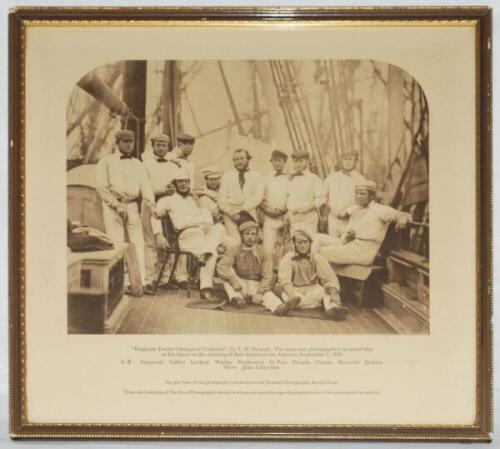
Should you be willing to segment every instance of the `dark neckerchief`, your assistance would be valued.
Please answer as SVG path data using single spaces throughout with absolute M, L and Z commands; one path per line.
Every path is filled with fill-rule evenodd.
M 292 174 L 292 178 L 294 178 L 298 176 L 304 176 L 304 172 L 296 172 Z
M 293 255 L 292 260 L 299 260 L 303 259 L 305 260 L 309 260 L 311 256 L 311 254 L 310 252 L 306 254 L 300 254 L 296 252 L 295 251 L 294 257 Z
M 248 171 L 248 167 L 243 170 L 238 170 L 238 178 L 240 187 L 242 190 L 244 186 L 246 181 L 245 177 L 245 173 Z
M 120 160 L 127 159 L 134 159 L 134 156 L 133 156 L 129 154 L 121 153 Z
M 191 191 L 189 190 L 188 192 L 182 193 L 179 191 L 177 191 L 177 194 L 181 196 L 182 198 L 186 198 L 190 196 L 191 196 Z

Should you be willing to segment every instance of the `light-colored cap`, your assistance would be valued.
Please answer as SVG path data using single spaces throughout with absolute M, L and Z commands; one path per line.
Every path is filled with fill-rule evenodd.
M 210 166 L 202 169 L 201 172 L 203 177 L 209 177 L 220 178 L 221 176 L 221 172 L 219 168 L 214 166 Z
M 302 237 L 308 239 L 311 243 L 313 240 L 313 239 L 309 232 L 303 229 L 298 229 L 293 232 L 293 237 Z
M 173 180 L 186 180 L 186 179 L 190 180 L 191 178 L 190 174 L 187 170 L 181 169 L 179 169 L 173 178 Z
M 243 232 L 248 229 L 257 229 L 259 228 L 258 224 L 254 221 L 245 221 L 238 228 L 240 232 Z
M 355 190 L 366 190 L 376 192 L 377 187 L 375 182 L 369 180 L 365 180 L 365 181 L 360 182 L 355 186 Z
M 159 141 L 164 141 L 168 143 L 170 142 L 170 139 L 168 135 L 159 133 L 158 133 L 151 135 L 151 140 L 152 142 Z

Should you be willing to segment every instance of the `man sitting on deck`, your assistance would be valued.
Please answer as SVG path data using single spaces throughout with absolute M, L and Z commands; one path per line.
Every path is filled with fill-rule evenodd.
M 272 255 L 265 251 L 263 247 L 257 244 L 259 227 L 255 221 L 247 221 L 238 226 L 241 238 L 241 245 L 230 247 L 224 252 L 217 265 L 217 274 L 224 282 L 224 288 L 230 303 L 239 308 L 244 307 L 248 301 L 257 304 L 262 304 L 276 315 L 284 315 L 289 311 L 290 305 L 281 301 L 271 290 L 273 281 L 273 268 Z
M 345 210 L 345 216 L 350 219 L 345 231 L 340 238 L 323 234 L 315 234 L 313 248 L 332 263 L 342 265 L 354 264 L 368 266 L 372 264 L 383 241 L 387 230 L 391 223 L 396 223 L 396 229 L 404 229 L 412 218 L 409 213 L 400 211 L 386 205 L 375 203 L 376 185 L 373 181 L 364 181 L 358 184 L 355 189 L 356 203 Z
M 294 249 L 283 257 L 279 265 L 278 281 L 283 290 L 283 299 L 294 308 L 303 309 L 310 309 L 323 307 L 327 316 L 336 320 L 343 320 L 349 311 L 342 306 L 339 294 L 339 282 L 334 272 L 324 257 L 317 253 L 311 252 L 312 237 L 306 230 L 295 230 L 292 238 Z
M 152 219 L 152 226 L 158 247 L 167 248 L 167 241 L 163 235 L 161 223 L 158 219 L 169 213 L 173 224 L 179 234 L 178 241 L 181 250 L 190 252 L 197 257 L 200 267 L 200 298 L 211 301 L 220 301 L 212 294 L 213 278 L 216 262 L 217 246 L 223 242 L 226 230 L 222 224 L 213 224 L 212 216 L 208 210 L 199 207 L 198 203 L 199 199 L 190 192 L 190 173 L 180 169 L 173 182 L 177 193 L 161 198 L 156 205 L 155 215 Z

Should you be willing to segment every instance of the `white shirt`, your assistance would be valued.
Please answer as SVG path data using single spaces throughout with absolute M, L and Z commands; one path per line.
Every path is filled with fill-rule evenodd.
M 119 205 L 119 200 L 130 201 L 136 200 L 140 195 L 151 204 L 154 204 L 154 197 L 150 182 L 145 168 L 142 162 L 136 158 L 127 158 L 121 159 L 122 154 L 118 151 L 100 159 L 96 166 L 96 188 L 103 201 L 110 207 L 115 208 Z
M 157 195 L 165 193 L 169 184 L 171 184 L 179 170 L 178 166 L 171 162 L 158 162 L 158 158 L 156 155 L 145 157 L 144 162 L 143 162 L 149 177 L 154 194 Z
M 287 205 L 288 210 L 292 212 L 300 208 L 313 206 L 318 210 L 326 201 L 326 196 L 323 183 L 319 177 L 308 170 L 305 170 L 302 175 L 292 175 L 292 176 L 289 186 L 289 191 Z
M 277 174 L 276 172 L 272 172 L 265 177 L 264 186 L 264 200 L 270 208 L 277 209 L 285 209 L 287 205 L 290 181 L 289 177 L 285 173 Z
M 264 180 L 261 174 L 252 170 L 245 171 L 245 182 L 242 190 L 239 183 L 239 172 L 234 169 L 222 175 L 221 184 L 219 191 L 219 206 L 222 212 L 228 214 L 232 214 L 241 211 L 253 212 L 258 205 L 262 202 L 264 195 Z
M 218 203 L 218 191 L 214 191 L 207 188 L 203 188 L 198 194 L 200 207 L 207 209 L 211 214 L 215 217 L 220 214 Z
M 325 180 L 325 185 L 328 204 L 331 210 L 331 213 L 335 215 L 343 211 L 348 207 L 355 204 L 355 186 L 360 183 L 366 181 L 364 177 L 361 174 L 354 170 L 347 172 L 340 170 L 329 175 Z
M 180 163 L 180 168 L 183 172 L 188 173 L 190 177 L 191 187 L 194 188 L 195 176 L 194 165 L 187 159 L 183 157 L 183 152 L 179 147 L 175 147 L 172 151 L 168 152 L 165 156 L 166 159 L 170 161 L 175 158 L 177 162 Z
M 173 194 L 174 195 L 162 197 L 158 202 L 156 206 L 156 213 L 159 217 L 164 216 L 168 211 L 175 229 L 179 231 L 189 227 L 194 227 L 205 223 L 209 224 L 213 223 L 211 215 L 206 209 L 200 208 L 195 200 L 191 195 L 183 197 L 177 193 Z M 152 218 L 151 222 L 154 235 L 155 234 L 161 233 L 161 224 L 158 219 Z
M 405 212 L 399 211 L 389 206 L 376 203 L 372 200 L 367 207 L 362 207 L 356 204 L 349 207 L 346 212 L 350 216 L 346 231 L 347 232 L 350 230 L 355 231 L 356 239 L 365 240 L 371 240 L 381 244 L 385 236 L 388 226 L 402 215 L 409 215 Z

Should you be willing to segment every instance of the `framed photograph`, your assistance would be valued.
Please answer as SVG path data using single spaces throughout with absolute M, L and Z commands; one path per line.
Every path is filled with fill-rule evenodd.
M 491 294 L 491 10 L 485 7 L 435 8 L 19 8 L 10 13 L 10 179 L 9 184 L 11 437 L 16 438 L 56 438 L 470 440 L 489 441 L 492 421 Z

